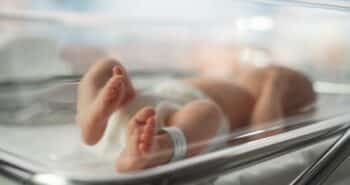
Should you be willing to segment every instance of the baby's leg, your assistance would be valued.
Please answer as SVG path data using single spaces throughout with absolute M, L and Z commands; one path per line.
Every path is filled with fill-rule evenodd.
M 128 136 L 129 138 L 126 146 L 117 161 L 117 168 L 119 172 L 137 170 L 160 165 L 170 161 L 173 150 L 172 142 L 169 135 L 165 133 L 155 133 L 154 112 L 153 108 L 145 108 L 140 110 L 129 123 L 128 132 Z M 188 145 L 187 157 L 189 157 L 200 153 L 206 146 L 209 140 L 214 137 L 218 129 L 221 117 L 221 114 L 217 106 L 212 102 L 205 100 L 198 100 L 189 103 L 182 108 L 177 112 L 170 116 L 166 123 L 167 126 L 178 127 L 184 132 Z
M 131 100 L 135 93 L 135 92 L 125 70 L 119 63 L 111 59 L 107 59 L 96 63 L 84 76 L 80 82 L 78 89 L 77 114 L 77 121 L 78 125 L 82 130 L 83 141 L 88 144 L 95 144 L 99 140 L 103 133 L 108 119 L 111 113 Z

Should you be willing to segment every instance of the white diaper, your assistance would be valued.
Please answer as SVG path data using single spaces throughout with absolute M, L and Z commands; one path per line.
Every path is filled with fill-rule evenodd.
M 174 80 L 168 80 L 151 86 L 150 88 L 138 92 L 134 100 L 125 107 L 112 114 L 109 119 L 104 133 L 100 141 L 95 146 L 87 146 L 91 151 L 104 158 L 109 157 L 113 159 L 118 156 L 121 150 L 126 144 L 127 123 L 137 111 L 146 106 L 156 107 L 156 121 L 157 129 L 159 130 L 164 127 L 163 123 L 167 119 L 169 115 L 178 110 L 182 106 L 191 101 L 201 99 L 207 99 L 206 95 L 196 88 L 190 85 Z M 218 137 L 229 134 L 229 128 L 228 121 L 225 116 L 222 116 L 222 120 L 217 135 Z M 209 152 L 218 148 L 225 142 L 213 140 L 203 152 L 204 153 Z

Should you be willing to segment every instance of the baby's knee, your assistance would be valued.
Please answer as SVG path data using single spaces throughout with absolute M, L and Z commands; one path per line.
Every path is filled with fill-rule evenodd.
M 221 113 L 219 108 L 215 103 L 210 101 L 211 100 L 197 100 L 191 102 L 187 104 L 169 118 L 169 123 L 172 124 L 185 122 L 189 122 L 189 121 L 193 124 L 199 124 L 216 122 L 220 119 Z

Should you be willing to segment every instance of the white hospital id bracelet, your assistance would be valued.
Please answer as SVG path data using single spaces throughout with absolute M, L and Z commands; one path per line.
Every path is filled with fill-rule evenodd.
M 187 149 L 187 143 L 186 138 L 182 130 L 176 127 L 165 127 L 161 128 L 161 131 L 168 133 L 172 141 L 173 145 L 173 153 L 172 157 L 170 161 L 171 162 L 177 161 L 185 158 L 186 157 Z

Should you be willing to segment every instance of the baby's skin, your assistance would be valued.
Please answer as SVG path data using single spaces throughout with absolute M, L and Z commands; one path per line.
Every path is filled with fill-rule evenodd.
M 166 126 L 176 127 L 182 130 L 189 146 L 185 157 L 189 157 L 199 154 L 216 134 L 223 112 L 228 119 L 231 133 L 240 127 L 257 127 L 262 124 L 296 114 L 302 108 L 313 103 L 316 99 L 311 82 L 303 75 L 291 69 L 275 66 L 267 67 L 241 72 L 237 80 L 229 79 L 225 80 L 203 77 L 195 77 L 188 79 L 178 79 L 203 91 L 210 98 L 206 100 L 195 100 L 186 104 L 177 111 L 169 116 L 165 123 Z M 95 63 L 82 78 L 78 90 L 77 115 L 77 123 L 81 130 L 82 139 L 86 144 L 91 145 L 98 143 L 105 131 L 110 115 L 132 101 L 135 96 L 136 92 L 125 68 L 117 61 L 113 59 L 105 59 Z M 127 142 L 116 162 L 116 171 L 123 172 L 148 168 L 167 163 L 171 159 L 173 151 L 172 141 L 168 133 L 155 133 L 155 108 L 147 106 L 138 111 L 131 119 L 128 124 L 127 137 Z

